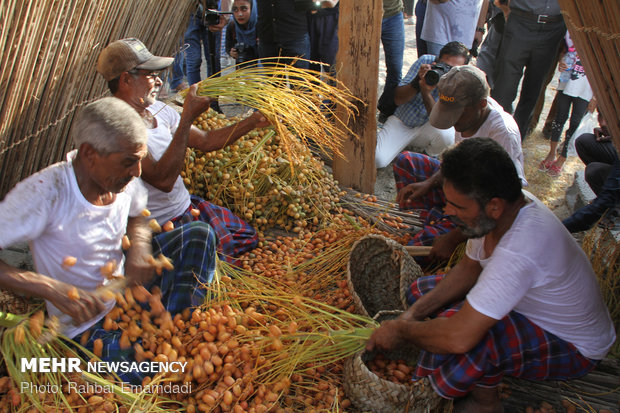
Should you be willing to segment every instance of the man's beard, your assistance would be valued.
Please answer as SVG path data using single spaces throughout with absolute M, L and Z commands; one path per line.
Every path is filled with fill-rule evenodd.
M 157 96 L 159 92 L 159 88 L 155 87 L 156 88 L 151 89 L 147 95 L 145 96 L 144 101 L 148 106 L 150 106 L 155 103 L 156 99 L 157 98 L 153 96 L 153 93 Z
M 494 229 L 497 225 L 497 221 L 485 214 L 482 210 L 476 218 L 475 224 L 471 227 L 466 225 L 462 220 L 455 216 L 450 217 L 453 222 L 460 228 L 464 235 L 470 238 L 480 238 L 486 235 Z

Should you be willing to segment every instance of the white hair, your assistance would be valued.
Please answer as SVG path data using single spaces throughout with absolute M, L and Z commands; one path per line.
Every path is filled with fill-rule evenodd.
M 122 100 L 114 97 L 105 97 L 85 106 L 78 115 L 72 130 L 73 141 L 78 149 L 84 143 L 88 143 L 102 154 L 108 154 L 120 151 L 122 147 L 146 144 L 147 140 L 147 130 L 145 124 L 135 109 Z

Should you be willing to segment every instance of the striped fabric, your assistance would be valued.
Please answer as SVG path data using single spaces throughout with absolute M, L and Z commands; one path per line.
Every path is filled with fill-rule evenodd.
M 165 307 L 173 316 L 186 308 L 200 305 L 204 301 L 206 290 L 201 285 L 210 283 L 213 279 L 215 272 L 215 233 L 209 225 L 198 221 L 183 225 L 171 231 L 159 234 L 153 238 L 153 256 L 163 255 L 171 259 L 175 268 L 171 271 L 164 270 L 161 276 L 157 276 L 145 287 L 150 290 L 154 286 L 158 286 L 161 290 L 162 296 L 161 300 Z M 92 352 L 94 340 L 101 338 L 104 344 L 101 360 L 106 361 L 123 361 L 134 362 L 134 348 L 120 349 L 121 330 L 107 331 L 103 328 L 103 318 L 89 330 L 83 334 L 90 334 L 85 347 Z M 130 372 L 118 375 L 124 382 L 136 385 L 141 384 L 144 374 L 139 372 Z M 82 334 L 72 340 L 80 342 Z M 143 308 L 148 309 L 148 304 L 143 304 Z M 140 339 L 136 342 L 141 343 Z
M 237 264 L 237 257 L 248 251 L 250 251 L 256 247 L 258 243 L 258 236 L 254 228 L 238 217 L 231 211 L 227 209 L 213 204 L 195 195 L 191 195 L 190 206 L 184 214 L 172 220 L 175 225 L 199 220 L 208 223 L 215 231 L 217 238 L 217 249 L 219 257 L 224 260 L 233 264 Z M 195 217 L 191 214 L 191 209 L 198 209 L 201 214 Z
M 399 203 L 399 208 L 404 210 L 409 209 L 415 209 L 419 210 L 420 216 L 424 221 L 423 228 L 409 241 L 408 245 L 432 245 L 435 237 L 453 230 L 456 226 L 443 212 L 446 202 L 445 197 L 441 188 L 433 188 L 422 198 L 409 203 L 403 202 Z M 405 151 L 398 155 L 393 166 L 394 177 L 396 182 L 396 188 L 398 192 L 403 188 L 411 183 L 424 181 L 440 170 L 440 161 L 431 157 L 417 153 Z
M 411 128 L 420 126 L 428 122 L 429 116 L 420 93 L 418 93 L 409 101 L 397 107 L 394 115 L 399 119 L 407 126 Z M 423 55 L 411 66 L 408 72 L 401 81 L 398 86 L 402 86 L 411 83 L 417 75 L 422 64 L 432 64 L 437 58 L 433 55 Z M 436 88 L 431 91 L 434 100 L 438 100 L 438 90 Z
M 495 387 L 499 385 L 504 375 L 534 380 L 565 380 L 583 376 L 595 367 L 598 362 L 582 356 L 573 345 L 542 329 L 517 312 L 513 311 L 497 322 L 474 348 L 463 354 L 435 354 L 425 351 L 421 351 L 417 367 L 414 373 L 414 380 L 424 377 L 428 377 L 435 391 L 444 398 L 454 398 L 464 396 L 476 386 L 487 387 Z M 420 297 L 434 288 L 445 275 L 435 275 L 420 278 L 413 283 L 407 294 L 408 305 L 413 304 Z M 443 309 L 437 316 L 450 317 L 460 309 L 462 301 L 450 307 Z

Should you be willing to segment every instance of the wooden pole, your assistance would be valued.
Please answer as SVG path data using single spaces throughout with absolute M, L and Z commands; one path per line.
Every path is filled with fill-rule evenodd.
M 365 193 L 373 193 L 376 177 L 375 158 L 376 136 L 376 109 L 378 89 L 379 49 L 383 5 L 381 0 L 341 0 L 339 22 L 339 49 L 336 57 L 337 77 L 351 92 L 365 103 L 358 106 L 359 112 L 358 116 L 352 117 L 348 125 L 352 131 L 358 135 L 359 139 L 352 138 L 343 144 L 343 158 L 335 156 L 333 164 L 333 174 L 342 186 L 349 187 Z

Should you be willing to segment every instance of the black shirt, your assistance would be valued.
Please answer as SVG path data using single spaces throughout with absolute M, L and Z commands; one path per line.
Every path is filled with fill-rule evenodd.
M 257 0 L 258 21 L 257 24 L 257 36 L 260 41 L 267 43 L 278 43 L 285 40 L 291 40 L 300 38 L 308 32 L 306 11 L 299 5 L 304 3 L 299 1 L 296 8 L 296 0 Z

